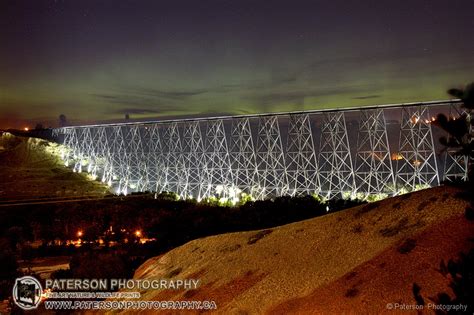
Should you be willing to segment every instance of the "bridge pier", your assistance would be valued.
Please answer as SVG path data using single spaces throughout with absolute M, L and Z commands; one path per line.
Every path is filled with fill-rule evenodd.
M 230 151 L 231 165 L 234 175 L 234 185 L 243 192 L 252 196 L 257 196 L 259 182 L 257 161 L 255 150 L 250 121 L 250 118 L 237 118 L 232 120 L 231 138 Z
M 314 194 L 319 195 L 321 187 L 319 182 L 318 169 L 310 118 L 310 114 L 289 114 L 289 124 L 287 140 L 287 171 L 289 191 L 289 195 L 310 194 Z
M 388 196 L 396 193 L 395 181 L 388 138 L 386 121 L 383 109 L 376 109 L 372 110 L 362 110 L 360 119 L 358 135 L 358 144 L 355 164 L 356 164 L 355 172 L 357 187 L 357 193 L 362 194 L 364 198 L 371 195 L 383 194 Z
M 185 196 L 193 196 L 198 200 L 202 199 L 202 196 L 208 196 L 210 179 L 208 178 L 207 167 L 205 163 L 206 159 L 206 152 L 204 148 L 203 139 L 199 122 L 193 121 L 191 122 L 186 122 L 184 128 L 184 133 L 183 137 L 184 141 L 183 146 L 183 152 L 185 160 L 185 167 L 187 179 L 186 182 L 187 183 Z
M 264 199 L 273 196 L 281 196 L 288 193 L 288 183 L 286 171 L 284 153 L 281 139 L 281 135 L 277 116 L 265 116 L 259 118 L 258 125 L 258 130 L 257 149 L 256 153 L 257 157 L 257 168 L 259 181 L 259 185 L 257 189 L 257 199 Z
M 352 196 L 355 192 L 355 180 L 351 152 L 349 144 L 347 129 L 344 112 L 330 113 L 323 113 L 324 118 L 321 129 L 321 140 L 319 156 L 319 175 L 321 187 L 321 195 L 329 199 L 337 197 L 341 198 Z
M 430 117 L 428 107 L 423 105 L 414 107 L 403 107 L 401 120 L 399 153 L 403 159 L 397 160 L 397 189 L 399 193 L 408 187 L 413 189 L 430 187 L 439 185 L 438 164 L 437 162 L 431 125 L 432 117 Z

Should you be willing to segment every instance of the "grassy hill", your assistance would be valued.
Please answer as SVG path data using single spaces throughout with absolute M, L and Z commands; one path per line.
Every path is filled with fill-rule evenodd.
M 20 200 L 39 197 L 61 197 L 91 195 L 102 195 L 107 193 L 107 187 L 98 182 L 88 180 L 85 174 L 79 174 L 72 172 L 71 168 L 66 168 L 63 163 L 59 158 L 59 145 L 42 139 L 14 136 L 5 132 L 0 138 L 0 174 L 2 178 L 0 182 L 0 200 Z
M 267 230 L 224 234 L 192 241 L 161 256 L 148 260 L 135 273 L 136 279 L 200 279 L 202 285 L 195 291 L 151 290 L 142 292 L 142 300 L 215 300 L 218 313 L 232 314 L 275 313 L 283 314 L 294 313 L 378 313 L 387 311 L 387 303 L 415 304 L 412 288 L 415 282 L 421 287 L 421 294 L 431 297 L 443 291 L 453 294 L 447 286 L 449 281 L 439 272 L 440 261 L 456 257 L 460 251 L 466 251 L 472 247 L 473 224 L 464 219 L 465 201 L 457 197 L 458 190 L 450 187 L 437 187 L 368 204 L 320 217 Z

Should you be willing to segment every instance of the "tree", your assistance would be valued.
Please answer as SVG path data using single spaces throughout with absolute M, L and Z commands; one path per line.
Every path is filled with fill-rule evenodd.
M 447 148 L 451 148 L 456 150 L 455 154 L 469 157 L 470 165 L 469 172 L 469 176 L 471 183 L 474 179 L 474 171 L 472 162 L 474 158 L 474 135 L 472 131 L 474 124 L 474 82 L 469 84 L 463 89 L 454 88 L 447 91 L 450 95 L 460 99 L 462 102 L 461 108 L 465 111 L 458 117 L 447 117 L 443 114 L 438 114 L 437 118 L 433 123 L 447 132 L 449 136 L 440 138 L 440 142 Z
M 67 126 L 67 119 L 65 115 L 63 114 L 62 113 L 59 117 L 59 126 L 62 127 Z
M 447 148 L 452 148 L 456 150 L 455 154 L 467 156 L 470 163 L 467 183 L 463 183 L 465 190 L 459 195 L 463 198 L 470 201 L 470 205 L 465 208 L 465 215 L 468 220 L 474 220 L 474 196 L 471 194 L 474 189 L 474 135 L 472 131 L 474 124 L 474 82 L 469 84 L 463 89 L 449 89 L 448 93 L 462 101 L 462 109 L 465 111 L 458 117 L 447 117 L 443 114 L 439 114 L 433 123 L 447 132 L 449 136 L 440 138 L 440 142 Z M 441 261 L 439 272 L 450 280 L 450 286 L 455 296 L 452 298 L 447 294 L 443 292 L 430 299 L 440 305 L 464 305 L 468 308 L 463 311 L 466 313 L 472 313 L 474 309 L 474 249 L 471 249 L 467 254 L 461 253 L 460 257 L 457 261 L 449 260 L 447 266 L 444 261 Z M 415 283 L 412 290 L 416 301 L 424 303 L 423 299 L 420 294 L 420 288 Z M 452 309 L 447 311 L 436 311 L 437 314 L 458 314 L 462 312 Z
M 474 82 L 469 83 L 464 89 L 453 88 L 448 90 L 448 94 L 449 94 L 457 98 L 461 99 L 463 103 L 466 108 L 470 108 L 472 110 L 474 107 Z
M 11 292 L 15 279 L 19 274 L 17 261 L 13 251 L 12 250 L 10 245 L 10 241 L 2 237 L 0 240 L 0 295 L 0 299 L 2 300 L 10 296 Z
M 445 130 L 449 136 L 440 138 L 440 142 L 448 148 L 453 148 L 457 150 L 454 154 L 459 155 L 467 156 L 468 160 L 468 181 L 466 189 L 465 199 L 470 200 L 470 205 L 466 209 L 466 218 L 470 220 L 474 220 L 474 198 L 472 195 L 472 190 L 474 190 L 474 137 L 473 129 L 474 123 L 474 82 L 472 82 L 463 89 L 449 89 L 448 93 L 453 96 L 459 98 L 462 102 L 461 108 L 465 110 L 458 118 L 454 117 L 447 118 L 444 114 L 439 114 L 434 124 Z

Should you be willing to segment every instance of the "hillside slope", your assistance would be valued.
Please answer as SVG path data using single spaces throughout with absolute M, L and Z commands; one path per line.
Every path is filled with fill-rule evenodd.
M 9 200 L 23 200 L 28 198 L 49 197 L 61 197 L 91 195 L 104 195 L 109 190 L 105 185 L 87 179 L 87 175 L 74 173 L 70 168 L 65 167 L 63 163 L 58 156 L 58 152 L 59 148 L 57 144 L 35 138 L 19 137 L 6 133 L 0 136 L 0 176 L 2 179 L 0 182 L 0 201 Z
M 472 234 L 472 224 L 463 218 L 466 202 L 456 197 L 456 188 L 438 187 L 393 198 L 269 230 L 226 234 L 195 240 L 173 250 L 162 256 L 150 259 L 137 270 L 135 279 L 200 279 L 202 285 L 195 291 L 150 290 L 141 292 L 143 300 L 212 300 L 216 302 L 219 313 L 243 314 L 248 313 L 332 313 L 337 312 L 378 313 L 386 310 L 386 303 L 403 302 L 414 305 L 412 286 L 414 281 L 422 287 L 422 292 L 432 296 L 435 292 L 447 291 L 447 280 L 437 272 L 441 260 L 456 257 L 459 251 L 468 249 L 472 244 L 468 239 Z

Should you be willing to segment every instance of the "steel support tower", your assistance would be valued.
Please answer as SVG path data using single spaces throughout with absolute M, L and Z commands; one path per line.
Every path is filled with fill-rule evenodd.
M 355 180 L 352 159 L 344 113 L 345 112 L 338 112 L 334 113 L 323 113 L 324 118 L 321 129 L 321 136 L 319 158 L 319 174 L 321 186 L 321 194 L 325 197 L 329 199 L 336 197 L 342 198 L 347 193 L 351 194 L 355 193 Z
M 399 152 L 401 159 L 397 161 L 397 182 L 399 190 L 409 187 L 412 189 L 435 186 L 439 185 L 439 178 L 437 161 L 432 133 L 431 124 L 432 117 L 430 117 L 428 107 L 423 105 L 414 107 L 403 107 L 402 111 L 399 147 Z
M 380 194 L 381 193 L 390 195 L 396 192 L 394 175 L 389 144 L 385 117 L 383 109 L 368 110 L 361 111 L 361 115 L 359 125 L 357 154 L 356 159 L 356 171 L 355 169 L 357 191 L 367 196 Z

